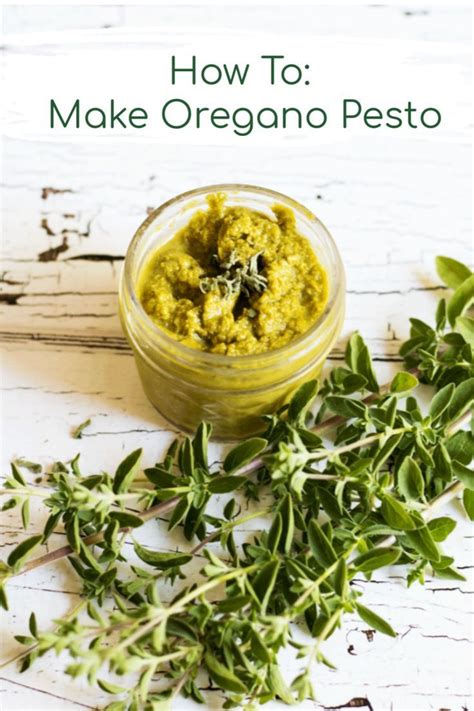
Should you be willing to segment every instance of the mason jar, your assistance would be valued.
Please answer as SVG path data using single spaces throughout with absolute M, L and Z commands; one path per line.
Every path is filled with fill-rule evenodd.
M 303 382 L 319 376 L 325 360 L 339 334 L 344 316 L 345 294 L 345 278 L 343 265 L 336 246 L 328 230 L 312 212 L 291 198 L 279 193 L 260 187 L 236 184 L 220 184 L 199 188 L 182 194 L 166 202 L 152 212 L 137 230 L 128 249 L 121 276 L 119 291 L 120 313 L 123 328 L 132 348 L 144 391 L 153 406 L 171 423 L 183 431 L 193 432 L 202 420 L 213 424 L 213 437 L 223 440 L 233 440 L 253 434 L 263 428 L 262 415 L 274 412 L 284 404 Z M 262 353 L 232 356 L 202 351 L 186 346 L 153 322 L 142 306 L 137 291 L 140 276 L 148 258 L 185 226 L 196 211 L 207 209 L 206 197 L 216 193 L 226 193 L 226 206 L 241 206 L 260 212 L 273 219 L 272 205 L 279 204 L 291 209 L 295 215 L 297 231 L 309 240 L 328 277 L 328 299 L 324 310 L 307 331 L 282 347 Z

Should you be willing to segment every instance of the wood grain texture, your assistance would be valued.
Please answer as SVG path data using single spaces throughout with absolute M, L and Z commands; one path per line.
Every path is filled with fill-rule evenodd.
M 59 143 L 5 139 L 2 172 L 3 261 L 0 298 L 4 373 L 2 388 L 4 469 L 10 459 L 21 455 L 47 465 L 56 459 L 69 459 L 80 449 L 84 471 L 113 470 L 123 455 L 138 445 L 145 449 L 145 466 L 157 460 L 175 433 L 145 400 L 117 315 L 117 281 L 129 239 L 149 210 L 175 194 L 200 185 L 232 181 L 259 184 L 291 195 L 314 211 L 329 228 L 338 243 L 347 271 L 347 315 L 343 333 L 330 358 L 334 364 L 342 359 L 345 338 L 357 328 L 369 342 L 381 379 L 388 378 L 399 364 L 398 347 L 408 332 L 407 317 L 431 318 L 436 299 L 444 292 L 434 270 L 434 255 L 444 253 L 467 262 L 472 257 L 470 203 L 471 165 L 467 139 L 449 143 L 370 136 L 314 149 L 283 144 L 278 148 L 162 146 L 137 142 Z M 459 523 L 447 547 L 468 579 L 465 584 L 431 580 L 425 586 L 406 589 L 396 569 L 355 583 L 364 590 L 366 604 L 385 614 L 399 634 L 395 640 L 372 634 L 361 620 L 349 619 L 327 644 L 327 654 L 338 667 L 337 673 L 320 666 L 314 675 L 318 704 L 306 703 L 301 708 L 344 708 L 352 698 L 366 698 L 373 711 L 472 710 L 473 612 L 473 534 L 456 501 L 449 509 Z M 5 13 L 6 53 L 15 52 L 15 32 L 30 38 L 39 32 L 55 33 L 55 50 L 61 59 L 61 32 L 81 30 L 90 38 L 110 29 L 126 51 L 141 26 L 161 41 L 160 27 L 179 27 L 183 22 L 230 29 L 256 22 L 275 33 L 342 35 L 359 38 L 371 33 L 386 39 L 469 42 L 468 11 L 462 8 L 307 8 L 298 15 L 284 6 L 271 13 L 265 8 L 171 8 L 155 7 L 23 8 L 17 5 Z M 8 711 L 96 709 L 110 701 L 109 696 L 63 676 L 65 659 L 48 656 L 22 676 L 12 666 L 1 671 L 2 706 Z M 1 657 L 8 658 L 19 650 L 11 635 L 25 633 L 29 611 L 34 608 L 43 629 L 77 602 L 79 587 L 66 561 L 16 579 L 10 587 L 12 612 L 4 626 Z M 15 509 L 1 515 L 0 542 L 3 557 L 24 535 Z M 162 523 L 151 522 L 140 530 L 140 539 L 157 548 L 184 544 L 177 533 L 170 543 Z M 71 430 L 89 416 L 93 421 L 80 442 L 71 439 Z M 32 517 L 31 533 L 40 529 L 43 516 L 37 509 Z M 297 663 L 290 655 L 283 661 L 289 675 L 296 673 Z M 209 691 L 209 708 L 220 708 L 219 692 Z M 55 535 L 49 546 L 61 545 L 62 536 Z M 184 700 L 179 709 L 195 708 Z

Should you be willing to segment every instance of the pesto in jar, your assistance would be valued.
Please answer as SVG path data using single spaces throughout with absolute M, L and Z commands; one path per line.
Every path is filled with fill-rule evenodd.
M 181 229 L 164 245 L 151 254 L 142 271 L 138 285 L 138 296 L 146 312 L 153 321 L 176 339 L 190 347 L 204 351 L 233 356 L 262 353 L 284 346 L 308 330 L 323 312 L 328 298 L 327 276 L 308 240 L 297 231 L 295 215 L 290 208 L 279 205 L 272 206 L 273 218 L 252 209 L 227 205 L 225 194 L 218 193 L 208 196 L 208 209 L 196 212 L 185 227 Z

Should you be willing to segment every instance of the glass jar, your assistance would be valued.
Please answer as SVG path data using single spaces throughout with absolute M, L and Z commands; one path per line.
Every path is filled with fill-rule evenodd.
M 262 428 L 262 415 L 276 411 L 302 383 L 319 375 L 324 362 L 340 331 L 344 317 L 345 289 L 344 267 L 334 241 L 326 228 L 308 209 L 285 195 L 259 187 L 235 184 L 219 184 L 200 188 L 181 194 L 154 210 L 138 229 L 128 249 L 121 277 L 119 292 L 121 322 L 134 352 L 136 363 L 145 393 L 154 407 L 169 421 L 184 431 L 193 432 L 202 420 L 213 424 L 213 436 L 219 439 L 231 440 L 250 435 Z M 244 206 L 274 218 L 271 207 L 278 203 L 294 211 L 298 231 L 309 240 L 318 258 L 328 275 L 329 293 L 325 310 L 309 330 L 281 348 L 253 355 L 230 356 L 201 351 L 185 346 L 152 321 L 141 305 L 136 289 L 139 277 L 148 257 L 187 224 L 194 212 L 207 209 L 206 196 L 218 192 L 226 193 L 226 205 Z

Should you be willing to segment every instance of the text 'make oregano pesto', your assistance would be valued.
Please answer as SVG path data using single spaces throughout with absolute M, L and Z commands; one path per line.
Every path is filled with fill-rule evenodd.
M 48 631 L 39 630 L 34 612 L 30 614 L 28 634 L 15 637 L 26 649 L 19 657 L 22 671 L 49 651 L 70 654 L 69 675 L 82 676 L 112 696 L 108 711 L 160 711 L 171 708 L 179 695 L 204 703 L 209 678 L 225 699 L 224 707 L 252 708 L 276 698 L 289 705 L 316 698 L 313 669 L 315 663 L 332 664 L 324 652 L 324 641 L 340 626 L 343 615 L 354 613 L 380 634 L 397 635 L 388 621 L 362 603 L 360 590 L 350 584 L 355 575 L 369 577 L 389 564 L 407 571 L 407 584 L 423 583 L 426 574 L 455 581 L 464 579 L 442 545 L 457 524 L 450 516 L 436 514 L 439 507 L 461 492 L 466 515 L 474 521 L 474 439 L 469 424 L 474 398 L 474 320 L 470 311 L 474 300 L 474 274 L 457 260 L 437 258 L 438 273 L 451 292 L 438 303 L 433 326 L 412 317 L 410 336 L 400 349 L 406 365 L 387 385 L 379 386 L 366 343 L 357 332 L 348 341 L 344 366 L 334 368 L 319 389 L 315 381 L 306 382 L 283 409 L 266 417 L 262 435 L 241 442 L 229 451 L 222 463 L 210 463 L 207 447 L 212 428 L 203 422 L 193 437 L 175 441 L 162 461 L 140 473 L 141 449 L 128 454 L 114 473 L 83 473 L 78 456 L 68 463 L 57 462 L 44 476 L 48 486 L 37 484 L 41 466 L 26 460 L 16 461 L 1 493 L 8 497 L 4 510 L 20 504 L 24 529 L 29 528 L 29 500 L 38 496 L 50 514 L 43 532 L 22 540 L 1 565 L 1 604 L 7 609 L 6 581 L 66 556 L 82 584 L 82 596 L 75 608 Z M 153 546 L 153 527 L 144 546 L 134 533 L 143 523 L 169 513 L 169 531 L 180 527 L 185 539 L 194 543 L 175 551 L 175 537 L 167 552 Z M 290 646 L 301 665 L 296 677 L 289 681 L 278 666 L 278 652 Z M 65 532 L 68 543 L 34 558 L 35 551 L 46 544 L 53 532 Z M 420 383 L 433 387 L 428 412 L 422 411 L 415 394 Z M 243 542 L 235 532 L 252 519 L 259 519 L 258 532 Z M 189 567 L 204 556 L 201 572 L 188 581 Z M 135 561 L 126 558 L 125 540 L 133 541 Z M 209 501 L 218 495 L 216 515 L 208 512 Z M 238 495 L 251 502 L 252 507 L 238 505 Z M 301 624 L 306 628 L 307 638 L 302 641 Z M 310 408 L 318 394 L 316 410 Z

